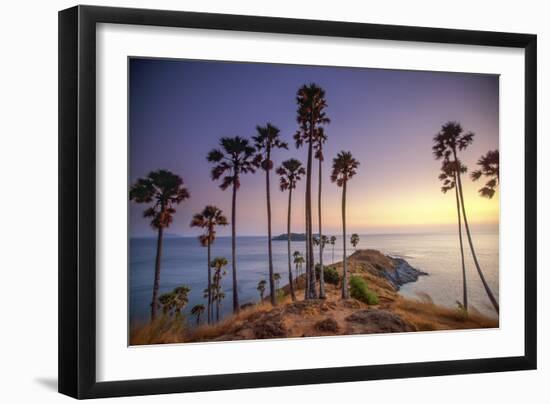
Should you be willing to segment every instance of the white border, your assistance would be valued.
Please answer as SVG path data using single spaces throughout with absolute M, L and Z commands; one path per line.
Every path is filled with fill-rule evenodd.
M 300 36 L 104 24 L 97 24 L 97 305 L 97 380 L 102 381 L 295 369 L 496 357 L 523 355 L 524 293 L 524 216 L 524 143 L 524 77 L 523 50 L 516 49 Z M 128 55 L 139 56 L 264 62 L 486 73 L 500 74 L 500 152 L 503 163 L 501 170 L 500 305 L 500 330 L 462 331 L 255 341 L 139 347 L 127 347 L 127 91 L 127 59 Z

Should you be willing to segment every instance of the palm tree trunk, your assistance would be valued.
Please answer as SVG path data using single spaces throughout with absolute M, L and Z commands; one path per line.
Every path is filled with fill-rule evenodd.
M 458 224 L 458 230 L 460 246 L 461 257 L 463 280 L 463 305 L 466 312 L 468 311 L 467 287 L 466 274 L 464 256 L 462 235 L 461 227 L 462 229 L 461 221 L 460 204 L 458 190 L 458 186 L 456 186 L 457 181 L 455 172 L 455 191 L 457 208 Z
M 342 204 L 342 213 L 343 235 L 343 267 L 342 290 L 342 298 L 345 299 L 349 298 L 349 293 L 347 285 L 347 268 L 346 245 L 346 193 L 347 183 L 345 180 L 343 185 Z
M 292 189 L 290 186 L 289 191 L 288 209 L 287 222 L 287 243 L 288 261 L 288 265 L 289 285 L 292 301 L 296 301 L 296 297 L 294 289 L 294 284 L 292 274 L 291 251 L 291 209 L 292 193 Z
M 499 305 L 488 285 L 482 272 L 479 264 L 477 258 L 473 244 L 469 227 L 466 214 L 463 193 L 460 173 L 458 171 L 457 174 L 460 200 L 462 208 L 462 214 L 464 219 L 464 223 L 470 248 L 475 265 L 485 290 L 491 302 L 497 313 L 499 313 Z M 458 160 L 455 151 L 454 154 L 455 162 L 458 166 Z
M 212 308 L 212 297 L 211 290 L 212 292 L 211 279 L 211 266 L 210 268 L 211 255 L 210 234 L 209 235 L 209 236 L 207 248 L 207 252 L 208 266 L 207 270 L 208 276 L 208 296 L 207 309 L 208 311 L 207 316 L 207 320 L 208 324 L 211 324 L 213 315 L 211 314 Z
M 151 307 L 151 321 L 155 320 L 157 309 L 157 300 L 160 281 L 161 260 L 163 240 L 163 227 L 160 225 L 158 229 L 157 246 L 155 264 L 155 272 L 153 289 Z
M 233 306 L 233 312 L 238 314 L 239 310 L 239 306 L 237 284 L 237 279 L 236 256 L 236 196 L 237 192 L 236 181 L 233 182 L 232 205 L 232 263 L 232 284 Z
M 319 237 L 320 258 L 319 262 L 320 266 L 319 289 L 319 298 L 326 299 L 325 289 L 324 274 L 323 259 L 323 255 L 324 245 L 322 237 L 322 193 L 322 160 L 323 159 L 319 158 L 318 167 L 319 171 L 318 186 L 318 215 Z
M 270 297 L 271 303 L 274 307 L 277 303 L 275 286 L 274 282 L 273 261 L 272 253 L 271 226 L 271 214 L 270 191 L 270 185 L 269 170 L 266 170 L 266 184 L 267 206 L 268 234 L 268 251 L 269 269 Z M 268 152 L 267 157 L 268 161 L 270 157 Z
M 332 244 L 332 264 L 334 264 L 334 250 L 335 246 L 336 245 Z
M 312 156 L 313 140 L 312 138 L 313 126 L 310 126 L 310 138 L 308 144 L 308 159 L 307 166 L 306 189 L 306 210 L 307 222 L 309 223 L 307 235 L 308 243 L 308 251 L 307 269 L 309 274 L 308 285 L 309 298 L 313 299 L 317 299 L 316 286 L 316 276 L 314 268 L 313 240 L 312 225 L 312 209 L 311 198 Z

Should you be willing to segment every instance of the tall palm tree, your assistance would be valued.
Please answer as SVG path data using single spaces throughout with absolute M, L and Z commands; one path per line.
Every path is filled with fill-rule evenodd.
M 212 290 L 213 288 L 213 301 L 216 302 L 216 321 L 219 321 L 219 314 L 221 306 L 221 302 L 225 296 L 221 288 L 221 278 L 227 274 L 225 268 L 228 263 L 227 259 L 224 257 L 217 257 L 211 262 L 211 266 L 214 270 Z
M 206 307 L 202 304 L 196 304 L 191 310 L 191 314 L 196 316 L 196 325 L 198 326 L 200 323 L 200 319 L 203 312 L 204 314 L 205 308 Z
M 272 151 L 277 148 L 288 149 L 288 144 L 282 141 L 279 136 L 280 132 L 278 128 L 269 123 L 264 126 L 256 126 L 257 135 L 253 137 L 258 154 L 256 157 L 256 163 L 265 171 L 266 177 L 266 191 L 268 231 L 268 263 L 269 275 L 270 297 L 272 305 L 276 305 L 275 286 L 273 268 L 272 239 L 271 228 L 271 215 L 270 172 L 273 168 L 273 162 L 271 159 Z
M 334 250 L 337 238 L 334 235 L 330 237 L 330 243 L 332 247 L 332 264 L 334 264 Z
M 296 296 L 294 288 L 294 283 L 292 278 L 291 257 L 291 216 L 292 196 L 292 192 L 296 187 L 297 183 L 305 173 L 305 170 L 299 160 L 295 159 L 288 159 L 283 162 L 276 172 L 280 177 L 280 187 L 281 191 L 289 190 L 288 202 L 287 225 L 287 242 L 288 264 L 288 273 L 290 290 L 292 301 L 296 301 Z
M 319 262 L 321 270 L 319 276 L 319 297 L 322 299 L 326 299 L 323 265 L 323 254 L 325 243 L 323 241 L 323 237 L 322 230 L 322 162 L 324 161 L 323 146 L 327 139 L 327 136 L 323 127 L 319 127 L 316 132 L 314 147 L 315 149 L 315 157 L 318 161 L 318 232 L 318 236 L 320 241 L 319 248 Z
M 460 124 L 456 122 L 447 122 L 433 138 L 434 144 L 432 148 L 435 159 L 438 160 L 442 159 L 444 163 L 448 161 L 455 164 L 455 168 L 462 165 L 458 157 L 458 152 L 464 150 L 473 142 L 474 132 L 464 132 Z M 484 276 L 477 259 L 468 223 L 466 212 L 461 179 L 461 173 L 462 169 L 455 169 L 456 179 L 461 208 L 468 240 L 474 263 L 488 297 L 496 311 L 499 312 L 499 305 L 490 288 Z
M 302 272 L 302 267 L 305 261 L 304 257 L 299 251 L 295 251 L 293 254 L 294 262 L 296 269 L 296 280 L 301 276 Z M 296 286 L 297 288 L 297 284 L 296 282 Z
M 297 121 L 299 125 L 299 129 L 294 136 L 297 148 L 301 147 L 305 142 L 308 147 L 308 152 L 306 172 L 306 196 L 305 200 L 306 220 L 306 295 L 306 299 L 317 298 L 316 285 L 316 277 L 314 269 L 314 262 L 313 247 L 311 191 L 313 148 L 316 138 L 321 135 L 320 130 L 324 124 L 331 122 L 324 111 L 327 106 L 325 95 L 325 91 L 314 83 L 302 86 L 298 91 L 296 100 L 298 105 L 297 116 Z
M 164 229 L 168 227 L 172 223 L 173 217 L 176 211 L 174 206 L 189 198 L 190 194 L 183 184 L 183 180 L 177 175 L 167 170 L 160 170 L 150 172 L 147 177 L 138 179 L 130 188 L 129 198 L 137 203 L 153 204 L 145 210 L 143 216 L 147 218 L 151 218 L 151 223 L 152 228 L 157 230 L 157 243 L 155 263 L 155 270 L 151 306 L 151 321 L 155 320 L 158 304 L 157 300 L 160 282 L 161 261 Z
M 350 241 L 351 244 L 354 248 L 356 252 L 356 248 L 360 240 L 360 238 L 358 234 L 357 233 L 353 233 L 351 236 Z
M 479 191 L 481 196 L 491 199 L 494 195 L 499 182 L 499 150 L 493 150 L 487 152 L 485 155 L 481 156 L 477 163 L 481 168 L 472 172 L 471 177 L 473 181 L 477 181 L 483 176 L 489 178 L 485 185 Z
M 331 181 L 336 183 L 339 187 L 342 187 L 342 214 L 343 236 L 343 266 L 342 289 L 342 298 L 345 299 L 349 298 L 349 291 L 347 285 L 347 268 L 346 245 L 346 199 L 347 183 L 356 173 L 360 163 L 354 158 L 350 152 L 341 151 L 333 160 L 332 172 L 331 177 Z
M 261 301 L 263 304 L 264 298 L 264 296 L 266 288 L 266 284 L 267 284 L 266 280 L 261 280 L 258 282 L 257 289 L 260 294 Z
M 461 163 L 459 164 L 444 159 L 439 177 L 439 178 L 443 183 L 441 190 L 444 194 L 450 190 L 455 189 L 456 205 L 457 210 L 458 226 L 459 241 L 461 257 L 463 286 L 463 301 L 462 306 L 467 313 L 468 310 L 467 280 L 466 275 L 464 253 L 463 249 L 462 228 L 460 208 L 460 202 L 457 181 L 457 168 L 462 173 L 467 172 L 467 167 Z
M 233 306 L 233 312 L 236 313 L 240 310 L 238 295 L 236 252 L 236 201 L 237 191 L 240 186 L 240 179 L 242 174 L 251 173 L 255 173 L 254 158 L 254 148 L 250 145 L 248 140 L 238 136 L 230 138 L 228 137 L 222 137 L 219 144 L 220 148 L 211 150 L 208 154 L 207 159 L 209 162 L 217 164 L 212 168 L 211 175 L 213 181 L 223 177 L 220 187 L 223 191 L 232 186 L 232 210 L 231 215 L 232 237 L 232 284 Z
M 212 205 L 208 205 L 201 211 L 203 212 L 194 215 L 190 225 L 193 227 L 199 227 L 204 229 L 204 233 L 198 237 L 202 246 L 207 247 L 207 260 L 208 288 L 207 306 L 208 310 L 207 315 L 208 324 L 211 323 L 213 315 L 211 285 L 211 269 L 210 265 L 211 257 L 211 246 L 215 240 L 216 236 L 216 226 L 224 226 L 228 225 L 227 219 L 223 214 L 222 210 Z

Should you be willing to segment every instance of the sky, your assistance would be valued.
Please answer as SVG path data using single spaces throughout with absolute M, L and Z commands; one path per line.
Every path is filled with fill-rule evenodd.
M 322 178 L 323 234 L 341 233 L 341 188 L 330 182 L 331 159 L 341 150 L 351 151 L 360 164 L 357 175 L 349 181 L 347 200 L 347 232 L 367 233 L 422 232 L 456 228 L 457 215 L 454 191 L 443 195 L 438 178 L 441 164 L 432 157 L 432 138 L 447 121 L 459 121 L 464 129 L 475 133 L 474 143 L 459 156 L 471 171 L 482 154 L 499 147 L 499 78 L 495 75 L 354 68 L 187 60 L 130 58 L 129 63 L 129 184 L 155 170 L 167 169 L 181 176 L 192 197 L 178 206 L 174 221 L 166 232 L 186 236 L 196 236 L 201 230 L 189 226 L 192 216 L 208 204 L 215 204 L 231 217 L 231 190 L 222 191 L 210 175 L 212 164 L 206 161 L 207 152 L 218 146 L 220 137 L 240 135 L 249 138 L 255 135 L 256 126 L 271 123 L 279 128 L 282 139 L 289 143 L 289 150 L 275 150 L 272 157 L 277 168 L 283 160 L 293 157 L 306 162 L 307 148 L 297 149 L 292 138 L 297 129 L 296 116 L 296 93 L 300 86 L 313 82 L 325 89 L 328 106 L 326 112 L 331 121 L 325 128 L 328 139 L 324 147 L 325 155 Z M 265 172 L 243 175 L 237 198 L 237 235 L 263 235 L 267 234 Z M 499 208 L 499 193 L 492 199 L 481 198 L 477 192 L 484 182 L 463 178 L 468 219 L 475 228 L 498 226 Z M 286 233 L 288 194 L 279 190 L 277 174 L 271 171 L 272 218 L 273 234 Z M 146 206 L 129 202 L 130 236 L 154 236 L 154 231 L 141 215 Z M 294 191 L 292 232 L 304 232 L 305 178 Z M 316 210 L 318 172 L 314 163 L 313 182 L 313 205 Z M 218 236 L 230 235 L 230 226 L 218 230 Z M 317 215 L 314 209 L 314 230 Z

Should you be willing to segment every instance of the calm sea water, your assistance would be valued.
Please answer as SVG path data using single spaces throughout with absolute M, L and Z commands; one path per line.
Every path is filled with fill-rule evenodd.
M 455 307 L 457 300 L 462 300 L 462 280 L 458 239 L 456 234 L 447 233 L 443 234 L 409 234 L 361 235 L 358 249 L 367 248 L 378 249 L 384 253 L 404 258 L 414 267 L 430 274 L 402 287 L 401 294 L 415 298 L 419 292 L 426 293 L 438 304 Z M 202 295 L 207 283 L 206 248 L 200 246 L 196 238 L 165 238 L 162 259 L 160 293 L 167 292 L 183 284 L 191 288 L 186 314 L 194 304 L 206 303 Z M 156 238 L 132 238 L 130 242 L 130 266 L 129 270 L 130 296 L 130 321 L 146 320 L 149 314 L 153 280 Z M 267 237 L 237 237 L 238 286 L 240 303 L 256 302 L 260 299 L 256 287 L 259 280 L 267 278 Z M 499 249 L 498 232 L 473 234 L 477 256 L 488 283 L 498 299 L 499 266 Z M 466 257 L 469 303 L 481 312 L 491 316 L 496 315 L 486 295 L 467 247 Z M 287 284 L 287 247 L 285 241 L 273 241 L 274 270 L 281 274 L 280 286 Z M 226 277 L 221 282 L 226 295 L 221 309 L 225 316 L 232 308 L 231 266 L 229 261 Z M 231 237 L 219 237 L 212 248 L 212 257 L 223 256 L 231 260 Z M 342 260 L 341 236 L 334 250 L 334 261 Z M 324 263 L 332 263 L 332 246 L 327 246 L 325 250 Z M 292 250 L 305 251 L 305 242 L 293 242 Z M 353 252 L 353 247 L 349 246 L 348 251 Z

